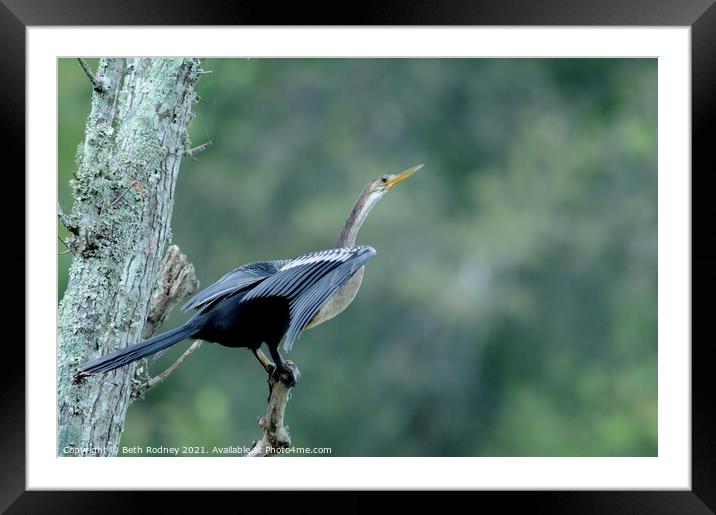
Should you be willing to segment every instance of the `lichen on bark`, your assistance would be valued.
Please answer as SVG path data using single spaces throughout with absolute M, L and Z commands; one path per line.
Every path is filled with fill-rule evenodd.
M 72 212 L 63 214 L 63 221 L 76 232 L 67 243 L 74 254 L 67 289 L 59 305 L 58 328 L 58 456 L 110 456 L 116 453 L 131 395 L 135 364 L 111 372 L 77 381 L 72 377 L 76 367 L 91 358 L 131 344 L 141 339 L 147 317 L 152 292 L 166 246 L 171 238 L 171 218 L 175 185 L 182 156 L 188 145 L 187 127 L 192 117 L 191 106 L 198 99 L 194 87 L 201 71 L 199 59 L 101 59 L 95 76 L 105 89 L 92 91 L 92 104 L 85 128 L 85 139 L 78 149 L 76 179 L 71 183 L 75 201 Z

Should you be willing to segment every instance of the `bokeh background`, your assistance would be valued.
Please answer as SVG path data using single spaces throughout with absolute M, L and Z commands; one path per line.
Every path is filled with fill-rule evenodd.
M 370 215 L 357 240 L 377 249 L 354 304 L 337 318 L 305 333 L 289 356 L 304 373 L 286 413 L 296 447 L 331 447 L 333 456 L 657 456 L 657 63 L 656 59 L 208 59 L 203 67 L 214 72 L 200 79 L 191 136 L 193 146 L 211 140 L 214 144 L 197 158 L 182 161 L 173 220 L 173 240 L 192 261 L 204 287 L 235 266 L 255 260 L 291 257 L 307 251 L 331 247 L 356 197 L 368 179 L 424 162 L 426 168 L 385 196 Z M 206 344 L 168 380 L 130 408 L 122 445 L 207 446 L 247 445 L 259 435 L 255 419 L 264 413 L 267 390 L 264 373 L 249 351 Z M 59 60 L 59 196 L 64 206 L 72 204 L 68 183 L 90 105 L 90 87 L 75 59 Z M 189 345 L 186 341 L 150 365 L 158 374 Z M 71 256 L 59 256 L 59 298 L 64 293 Z M 175 312 L 164 329 L 181 324 L 188 315 Z

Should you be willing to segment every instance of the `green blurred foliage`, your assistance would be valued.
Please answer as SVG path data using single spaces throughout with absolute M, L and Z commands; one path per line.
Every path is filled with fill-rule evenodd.
M 387 195 L 369 216 L 358 240 L 377 249 L 354 304 L 339 317 L 304 334 L 289 357 L 299 365 L 304 376 L 287 408 L 294 445 L 331 448 L 337 456 L 657 456 L 657 61 L 653 59 L 209 59 L 203 67 L 214 72 L 201 79 L 191 136 L 194 146 L 211 139 L 213 145 L 194 160 L 185 158 L 177 185 L 172 238 L 192 260 L 204 287 L 236 265 L 256 260 L 291 257 L 307 251 L 331 247 L 358 192 L 369 179 L 423 162 L 425 169 Z M 123 445 L 247 445 L 259 435 L 255 418 L 264 412 L 267 389 L 264 373 L 249 352 L 207 344 L 168 380 L 130 408 Z M 72 204 L 68 185 L 89 107 L 90 87 L 75 60 L 59 60 L 60 197 L 65 207 Z M 150 365 L 154 374 L 163 370 L 187 347 L 187 342 Z M 70 256 L 60 257 L 60 297 L 65 289 Z M 175 312 L 164 329 L 179 325 L 188 316 Z

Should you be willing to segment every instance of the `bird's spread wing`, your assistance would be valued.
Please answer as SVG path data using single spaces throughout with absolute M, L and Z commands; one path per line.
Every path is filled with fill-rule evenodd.
M 366 262 L 375 255 L 375 250 L 368 246 L 358 246 L 356 247 L 338 248 L 307 254 L 286 262 L 279 271 L 259 284 L 244 296 L 240 302 L 245 302 L 262 297 L 283 297 L 289 299 L 290 315 L 289 327 L 284 338 L 284 349 L 290 350 L 302 331 L 325 302 Z
M 284 348 L 289 352 L 301 333 L 319 311 L 323 305 L 341 286 L 345 284 L 356 271 L 375 255 L 375 249 L 370 249 L 354 256 L 337 267 L 331 272 L 325 275 L 312 286 L 290 304 L 291 321 L 284 340 Z
M 239 267 L 228 273 L 222 277 L 216 282 L 199 293 L 182 306 L 182 311 L 193 309 L 202 309 L 217 301 L 245 290 L 270 277 L 278 272 L 289 260 L 276 260 L 274 261 L 263 261 L 246 264 Z

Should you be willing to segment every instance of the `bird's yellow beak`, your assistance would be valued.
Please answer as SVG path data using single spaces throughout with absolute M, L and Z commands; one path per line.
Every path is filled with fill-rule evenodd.
M 391 176 L 385 186 L 385 189 L 388 190 L 392 189 L 393 187 L 402 182 L 419 170 L 423 167 L 423 164 L 419 164 L 408 169 L 396 175 Z

